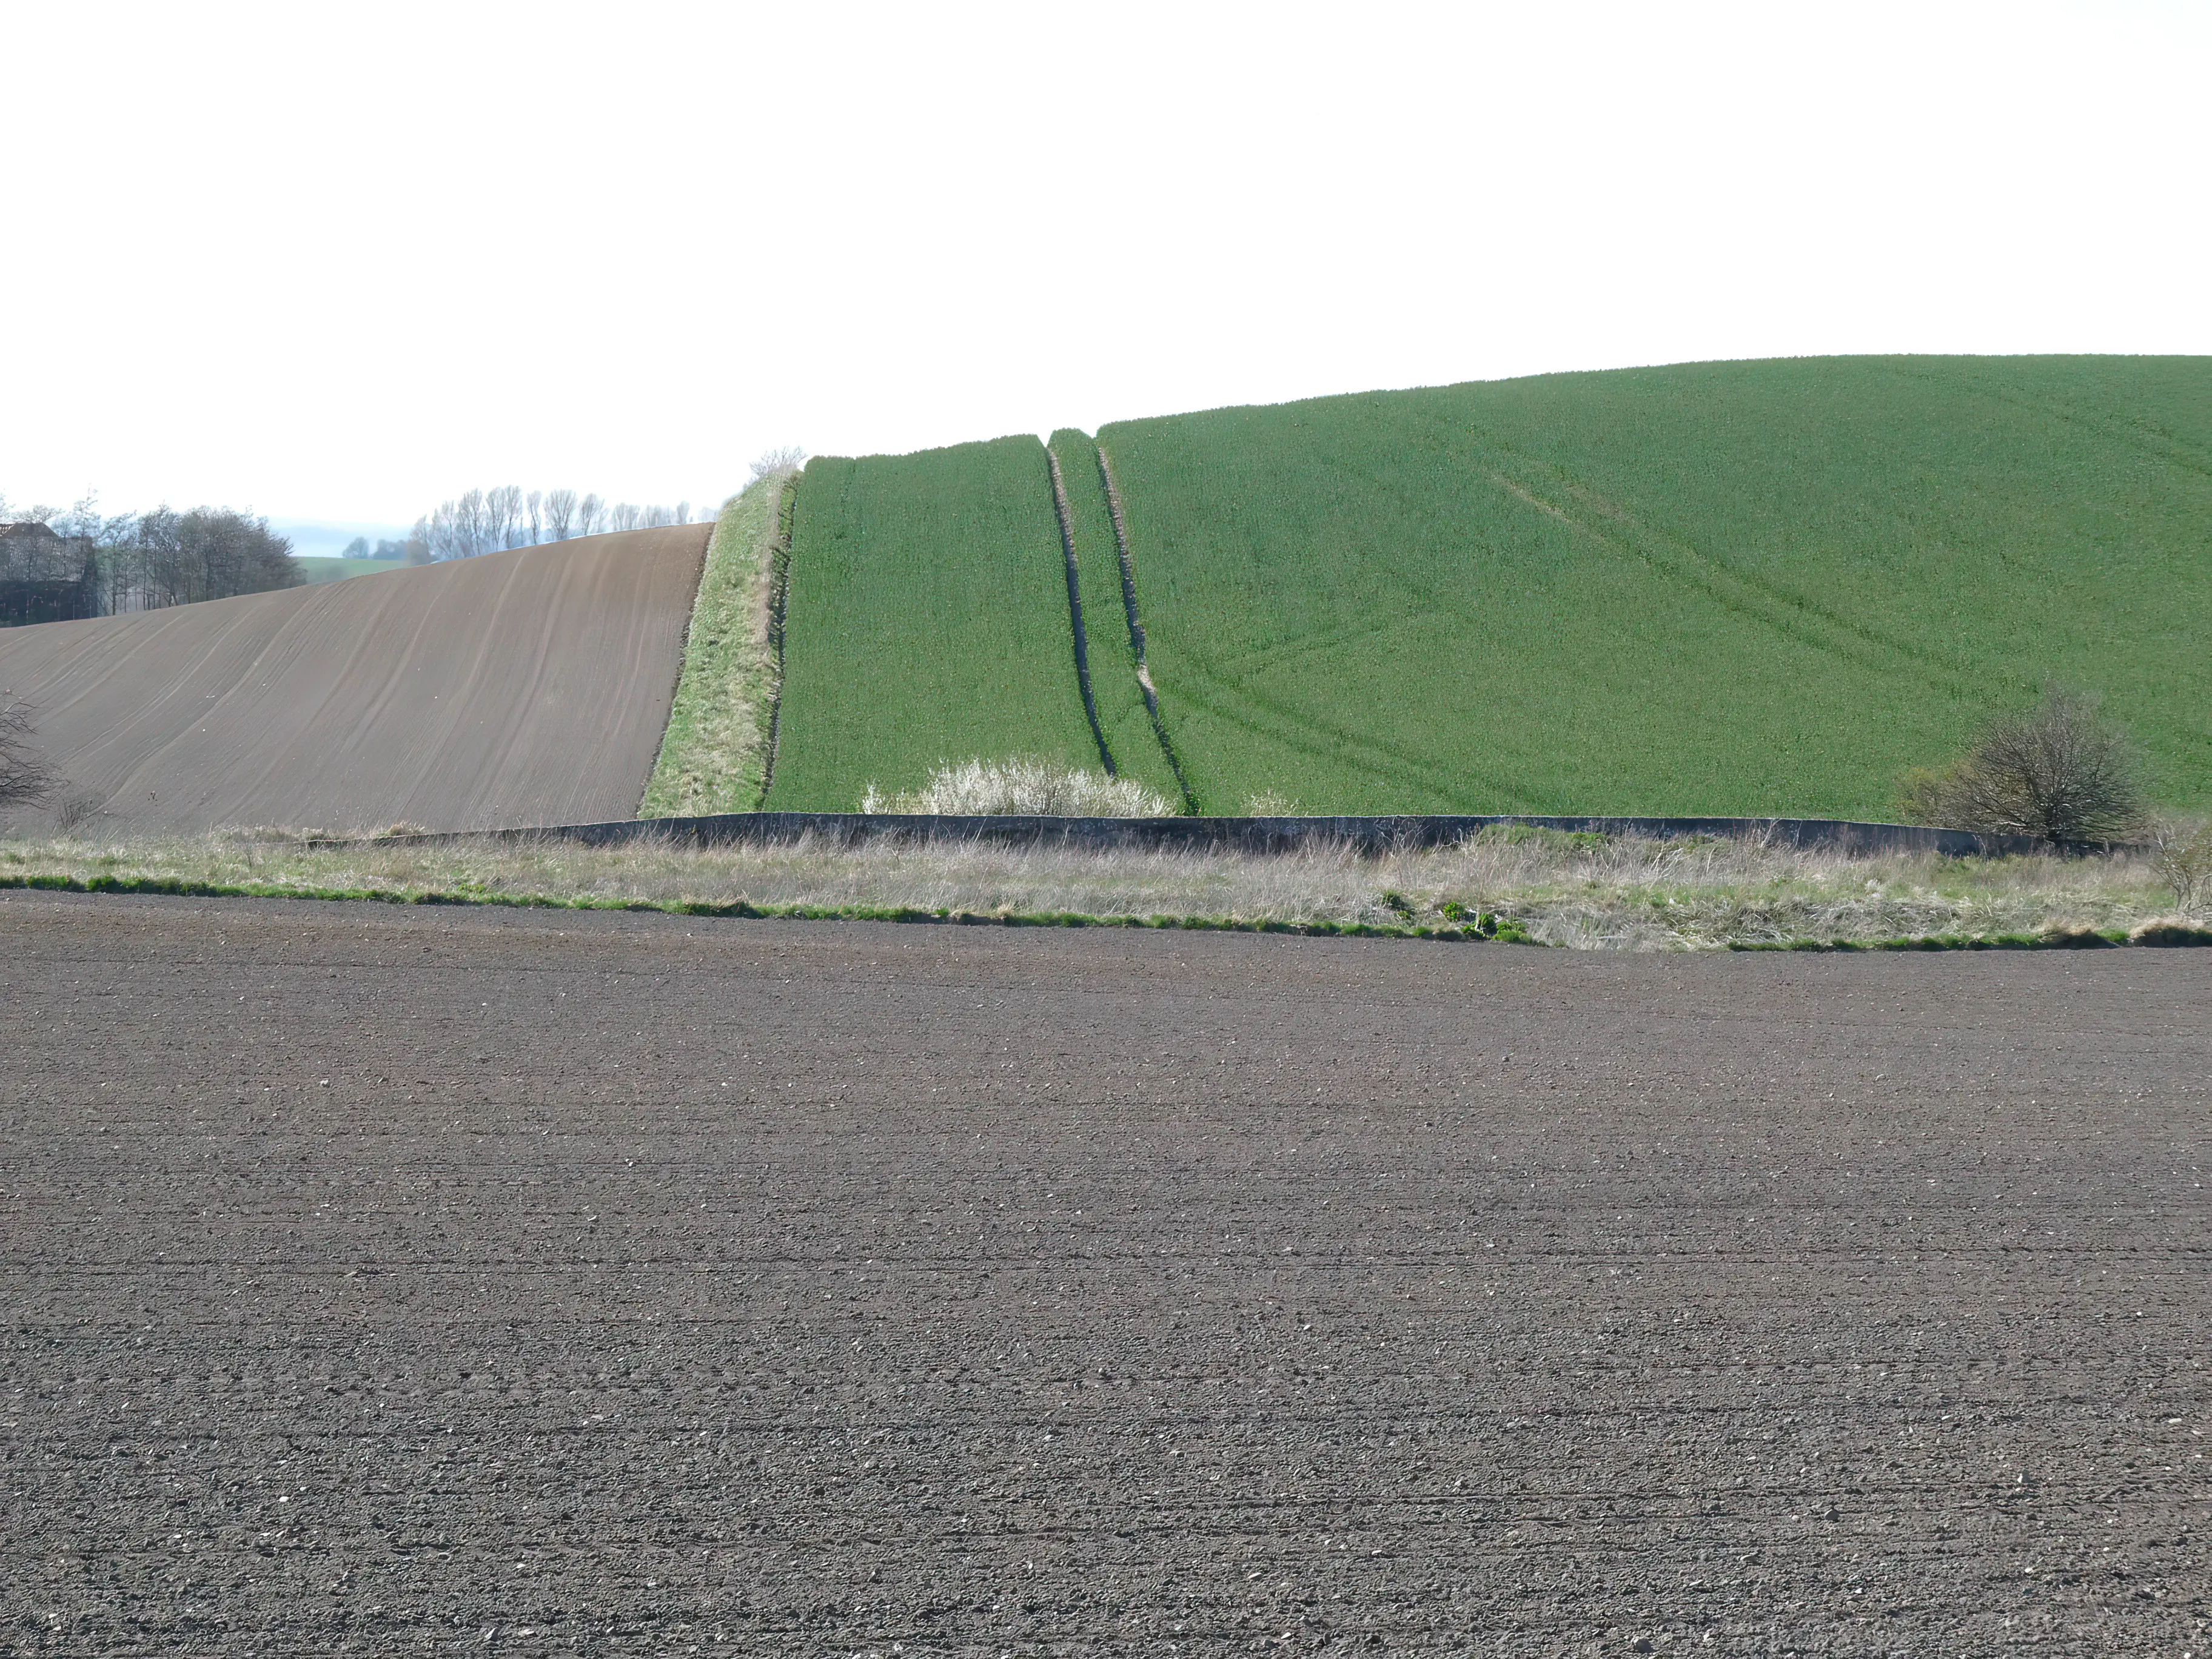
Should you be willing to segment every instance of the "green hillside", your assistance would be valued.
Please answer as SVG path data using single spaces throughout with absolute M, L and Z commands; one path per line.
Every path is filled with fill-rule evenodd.
M 2049 679 L 2098 690 L 2147 751 L 2154 794 L 2171 805 L 2212 805 L 2212 359 L 1913 357 L 1691 365 L 1375 393 L 1117 423 L 1098 434 L 1121 497 L 1161 718 L 1201 811 L 1233 812 L 1267 792 L 1311 811 L 1496 811 L 1888 816 L 1899 770 L 1947 757 L 1989 708 L 2026 702 Z M 867 781 L 908 786 L 939 758 L 1030 752 L 1096 759 L 1073 671 L 1066 584 L 1044 454 L 1031 439 L 916 456 L 810 464 L 798 498 L 775 805 L 850 806 Z M 1176 793 L 1135 682 L 1118 566 L 1093 447 L 1070 431 L 1052 440 L 1068 492 L 1100 728 L 1121 769 Z
M 800 477 L 793 516 L 779 729 L 768 808 L 779 811 L 852 810 L 871 781 L 894 790 L 918 786 L 938 761 L 1029 753 L 1095 769 L 1100 763 L 1077 685 L 1061 549 L 1043 447 L 1034 437 L 1006 439 L 902 457 L 812 459 Z
M 304 556 L 294 555 L 294 562 L 301 568 L 306 583 L 311 585 L 367 574 L 383 573 L 404 568 L 399 561 Z

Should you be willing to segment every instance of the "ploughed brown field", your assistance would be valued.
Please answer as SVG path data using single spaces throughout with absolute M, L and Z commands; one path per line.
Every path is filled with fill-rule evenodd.
M 2203 1654 L 2208 1614 L 2206 1169 L 2212 968 L 2205 952 L 1662 957 L 1265 937 L 764 922 L 13 894 L 0 895 L 0 1250 L 5 1253 L 0 1650 L 32 1654 L 1987 1653 Z
M 69 791 L 101 804 L 99 832 L 193 832 L 231 825 L 370 830 L 401 822 L 435 830 L 631 818 L 656 758 L 673 694 L 710 525 L 691 525 L 599 536 L 331 583 L 144 613 L 0 630 L 0 701 L 30 703 L 45 755 L 67 776 Z

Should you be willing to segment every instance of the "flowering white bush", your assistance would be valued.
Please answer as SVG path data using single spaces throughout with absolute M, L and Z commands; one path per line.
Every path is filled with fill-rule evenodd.
M 920 790 L 888 795 L 871 783 L 858 809 L 866 813 L 1097 817 L 1154 817 L 1171 815 L 1174 809 L 1167 799 L 1141 783 L 1032 757 L 998 761 L 969 760 L 956 765 L 940 765 Z

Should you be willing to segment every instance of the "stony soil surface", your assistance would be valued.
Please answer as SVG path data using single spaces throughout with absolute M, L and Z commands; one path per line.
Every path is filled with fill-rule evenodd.
M 1639 958 L 1381 941 L 766 922 L 1 895 L 0 1651 L 92 1655 L 1430 1653 L 2205 1654 L 2212 952 Z

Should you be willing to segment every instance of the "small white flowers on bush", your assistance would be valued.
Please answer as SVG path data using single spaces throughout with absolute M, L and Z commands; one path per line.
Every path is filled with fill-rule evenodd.
M 994 761 L 971 759 L 956 765 L 940 765 L 920 790 L 890 794 L 870 784 L 859 806 L 863 813 L 1097 817 L 1156 817 L 1173 815 L 1170 800 L 1143 784 L 1034 757 Z

